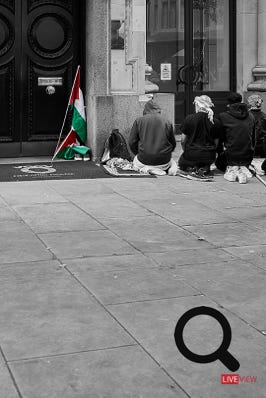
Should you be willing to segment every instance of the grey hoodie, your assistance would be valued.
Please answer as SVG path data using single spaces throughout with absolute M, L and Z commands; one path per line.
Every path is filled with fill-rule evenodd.
M 138 155 L 138 160 L 146 165 L 159 165 L 168 163 L 170 161 L 172 152 L 175 148 L 176 144 L 172 124 L 161 115 L 161 109 L 158 104 L 157 104 L 151 100 L 146 103 L 143 112 L 143 116 L 136 119 L 132 127 L 129 139 L 129 144 L 130 148 L 135 155 Z

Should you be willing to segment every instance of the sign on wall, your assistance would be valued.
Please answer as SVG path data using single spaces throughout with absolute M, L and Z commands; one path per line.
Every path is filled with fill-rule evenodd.
M 170 63 L 162 63 L 160 66 L 160 78 L 162 81 L 171 80 L 172 78 L 172 64 Z

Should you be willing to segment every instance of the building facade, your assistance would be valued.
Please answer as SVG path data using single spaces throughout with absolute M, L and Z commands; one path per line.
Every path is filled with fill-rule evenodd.
M 65 114 L 69 95 L 77 65 L 81 64 L 82 76 L 81 85 L 85 95 L 88 135 L 88 144 L 92 149 L 94 160 L 101 156 L 105 139 L 113 128 L 118 128 L 126 137 L 135 118 L 142 114 L 144 104 L 152 95 L 161 106 L 165 114 L 178 126 L 186 115 L 193 110 L 193 100 L 196 95 L 207 94 L 213 98 L 216 113 L 224 109 L 228 92 L 237 90 L 245 96 L 258 91 L 266 99 L 266 0 L 49 0 L 0 0 L 0 99 L 2 115 L 0 127 L 0 157 L 52 155 L 65 115 L 66 119 L 65 135 L 69 126 L 70 116 Z

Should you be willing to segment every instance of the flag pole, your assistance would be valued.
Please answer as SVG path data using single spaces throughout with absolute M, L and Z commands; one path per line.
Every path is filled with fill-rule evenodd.
M 56 152 L 59 146 L 60 141 L 62 134 L 66 119 L 71 98 L 72 98 L 73 90 L 74 89 L 77 77 L 80 67 L 80 65 L 78 65 L 77 68 L 74 80 L 71 91 L 68 101 L 68 103 L 65 114 L 64 118 L 60 132 L 57 144 L 55 149 L 54 154 L 52 158 L 51 163 L 52 164 L 54 159 L 56 156 Z
M 256 169 L 253 164 L 251 164 L 248 169 L 249 169 L 249 170 L 252 174 L 254 176 L 265 186 L 266 186 L 266 182 L 259 176 L 256 170 Z

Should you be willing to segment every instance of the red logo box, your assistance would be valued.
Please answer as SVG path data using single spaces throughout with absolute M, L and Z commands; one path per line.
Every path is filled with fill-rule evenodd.
M 239 374 L 222 374 L 221 377 L 221 384 L 239 384 Z

